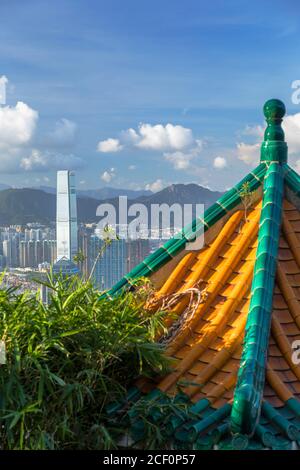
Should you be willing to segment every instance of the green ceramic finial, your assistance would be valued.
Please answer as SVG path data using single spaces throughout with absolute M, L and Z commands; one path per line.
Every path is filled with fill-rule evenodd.
M 281 126 L 282 119 L 285 114 L 286 110 L 285 106 L 283 102 L 277 99 L 271 99 L 266 102 L 263 109 L 266 120 L 268 125 L 265 131 L 265 141 L 270 140 L 275 140 L 284 141 L 284 134 L 283 130 Z
M 267 127 L 264 134 L 264 141 L 261 150 L 261 161 L 268 162 L 277 161 L 282 163 L 287 161 L 287 146 L 284 140 L 285 136 L 281 124 L 286 111 L 284 103 L 277 99 L 270 99 L 265 104 L 263 110 L 267 123 Z

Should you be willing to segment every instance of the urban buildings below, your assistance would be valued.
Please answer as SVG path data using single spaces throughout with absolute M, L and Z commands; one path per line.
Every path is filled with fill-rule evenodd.
M 28 224 L 24 226 L 10 226 L 0 227 L 0 271 L 5 270 L 12 273 L 18 271 L 18 279 L 22 279 L 20 272 L 25 273 L 43 271 L 48 272 L 57 260 L 56 230 L 54 222 L 49 226 L 38 224 Z M 95 287 L 102 289 L 109 289 L 119 277 L 130 271 L 148 255 L 164 243 L 165 239 L 150 239 L 139 238 L 127 240 L 123 239 L 114 241 L 104 252 L 100 257 L 95 268 L 93 279 Z M 77 254 L 81 254 L 76 261 L 80 273 L 87 279 L 99 252 L 103 248 L 104 242 L 99 237 L 96 223 L 92 224 L 79 224 L 78 229 L 78 249 Z
M 148 255 L 159 247 L 170 234 L 156 229 L 150 232 L 146 227 L 141 227 L 140 233 L 131 238 L 127 226 L 118 225 L 112 229 L 119 236 L 109 246 L 105 247 L 105 242 L 97 228 L 97 223 L 85 224 L 77 224 L 77 214 L 75 184 L 75 174 L 70 171 L 57 171 L 57 206 L 56 225 L 54 221 L 47 226 L 34 222 L 28 223 L 24 226 L 20 225 L 14 225 L 0 227 L 0 271 L 6 270 L 8 274 L 13 273 L 16 269 L 20 269 L 17 280 L 22 279 L 21 270 L 27 277 L 27 270 L 49 273 L 52 265 L 55 275 L 60 271 L 63 275 L 82 274 L 84 279 L 88 279 L 90 275 L 96 288 L 103 290 L 109 289 L 122 277 L 136 266 Z M 12 284 L 17 283 L 15 274 L 6 278 L 12 280 Z M 41 295 L 44 301 L 48 294 L 41 291 Z M 127 232 L 127 236 L 121 235 Z

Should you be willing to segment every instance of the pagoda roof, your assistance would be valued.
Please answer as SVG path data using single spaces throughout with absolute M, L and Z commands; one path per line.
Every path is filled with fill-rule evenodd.
M 166 345 L 166 355 L 171 358 L 171 370 L 167 375 L 153 379 L 140 379 L 129 392 L 126 401 L 110 407 L 112 414 L 122 414 L 124 409 L 134 408 L 139 400 L 147 400 L 149 404 L 149 417 L 160 429 L 169 447 L 187 449 L 218 448 L 242 449 L 261 448 L 283 449 L 296 448 L 300 445 L 300 366 L 295 359 L 295 341 L 300 340 L 300 177 L 287 163 L 287 146 L 281 124 L 286 108 L 280 100 L 271 99 L 264 105 L 267 127 L 261 149 L 261 163 L 240 182 L 226 193 L 205 212 L 203 219 L 198 219 L 183 230 L 182 237 L 169 240 L 165 245 L 149 256 L 113 287 L 106 295 L 112 296 L 132 285 L 137 278 L 147 276 L 151 278 L 156 288 L 155 298 L 159 309 L 165 299 L 177 299 L 172 308 L 172 315 L 165 320 L 170 332 L 163 340 Z M 130 426 L 133 439 L 139 441 L 143 435 L 143 426 L 137 415 L 133 412 Z M 190 247 L 195 231 L 200 236 L 204 231 L 204 246 L 196 251 Z M 191 310 L 191 295 L 198 292 L 196 307 Z M 164 407 L 168 402 L 172 407 Z

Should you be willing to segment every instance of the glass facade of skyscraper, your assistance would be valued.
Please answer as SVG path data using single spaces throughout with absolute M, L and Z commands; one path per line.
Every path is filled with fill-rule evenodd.
M 75 176 L 73 172 L 64 170 L 64 171 L 57 171 L 57 218 L 56 222 L 57 252 L 57 260 L 64 258 L 72 260 L 78 251 L 77 228 L 77 211 L 75 185 Z

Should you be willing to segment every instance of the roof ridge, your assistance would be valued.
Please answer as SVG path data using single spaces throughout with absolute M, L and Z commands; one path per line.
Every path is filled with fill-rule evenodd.
M 300 177 L 298 173 L 286 163 L 283 165 L 285 172 L 285 183 L 287 184 L 288 188 L 292 190 L 292 191 L 296 196 L 300 197 Z
M 258 238 L 258 245 L 252 283 L 250 303 L 243 349 L 235 392 L 231 415 L 231 428 L 234 433 L 242 433 L 252 436 L 259 418 L 265 380 L 265 368 L 267 356 L 267 348 L 269 339 L 273 299 L 273 293 L 277 262 L 277 256 L 280 234 L 284 181 L 284 169 L 280 163 L 273 162 L 267 169 L 264 182 L 264 191 Z

